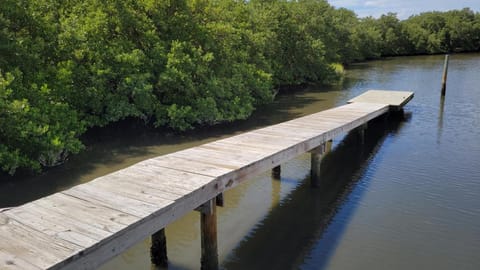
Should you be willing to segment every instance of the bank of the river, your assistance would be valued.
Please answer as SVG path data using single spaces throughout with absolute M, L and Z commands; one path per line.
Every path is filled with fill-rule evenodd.
M 148 158 L 196 145 L 247 130 L 290 119 L 336 106 L 368 89 L 415 90 L 415 97 L 405 109 L 406 119 L 385 129 L 381 124 L 372 124 L 366 145 L 360 146 L 347 137 L 337 139 L 331 156 L 326 162 L 327 176 L 331 185 L 315 191 L 308 187 L 309 156 L 304 155 L 286 164 L 282 170 L 282 180 L 272 180 L 269 171 L 226 193 L 226 206 L 219 209 L 219 243 L 220 261 L 225 269 L 364 269 L 402 269 L 406 268 L 449 269 L 476 269 L 480 267 L 476 259 L 480 249 L 480 201 L 477 197 L 480 192 L 480 129 L 480 93 L 477 87 L 480 83 L 480 54 L 463 54 L 451 56 L 446 99 L 442 102 L 439 91 L 444 56 L 426 56 L 395 58 L 351 65 L 342 84 L 279 95 L 274 103 L 259 110 L 248 120 L 208 130 L 202 130 L 181 136 L 160 134 L 154 131 L 140 132 L 123 128 L 101 136 L 82 153 L 71 158 L 69 162 L 42 175 L 0 182 L 0 208 L 22 203 L 92 179 Z M 168 246 L 171 269 L 198 269 L 200 260 L 199 223 L 198 213 L 191 213 L 167 228 Z M 119 257 L 106 264 L 102 269 L 150 269 L 147 239 Z

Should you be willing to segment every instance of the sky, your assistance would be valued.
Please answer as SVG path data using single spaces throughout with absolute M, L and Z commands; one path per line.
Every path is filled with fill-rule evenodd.
M 383 14 L 390 12 L 397 13 L 397 17 L 400 19 L 407 19 L 409 16 L 423 12 L 432 11 L 445 11 L 455 9 L 463 9 L 464 7 L 468 7 L 476 12 L 480 12 L 480 0 L 328 0 L 329 3 L 337 8 L 343 7 L 352 10 L 360 17 L 372 16 L 376 18 Z

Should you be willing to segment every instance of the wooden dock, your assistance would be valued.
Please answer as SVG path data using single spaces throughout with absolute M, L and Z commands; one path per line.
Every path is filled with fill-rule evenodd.
M 152 234 L 154 242 L 153 253 L 159 253 L 160 260 L 151 260 L 160 265 L 166 258 L 163 228 L 192 210 L 197 209 L 202 212 L 202 269 L 214 269 L 218 267 L 216 256 L 216 198 L 224 192 L 257 174 L 276 167 L 306 152 L 312 152 L 312 175 L 318 175 L 320 157 L 327 151 L 326 144 L 336 136 L 363 127 L 371 120 L 405 105 L 413 96 L 413 92 L 395 91 L 368 91 L 362 95 L 349 101 L 349 104 L 296 119 L 166 155 L 143 161 L 134 165 L 91 181 L 20 206 L 0 211 L 0 269 L 94 269 Z

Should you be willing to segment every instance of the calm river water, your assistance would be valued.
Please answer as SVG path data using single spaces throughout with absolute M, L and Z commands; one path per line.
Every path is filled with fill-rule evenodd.
M 480 54 L 451 55 L 449 69 L 446 99 L 440 99 L 440 83 L 444 56 L 403 57 L 354 65 L 347 70 L 346 77 L 340 85 L 333 87 L 320 87 L 278 96 L 276 102 L 257 111 L 250 120 L 179 136 L 122 127 L 96 133 L 96 140 L 81 154 L 71 158 L 67 164 L 36 177 L 18 177 L 14 179 L 0 179 L 0 208 L 20 204 L 92 179 L 151 157 L 175 151 L 248 130 L 294 118 L 344 104 L 349 99 L 369 89 L 413 90 L 416 96 L 405 108 L 404 118 L 387 123 L 378 121 L 369 125 L 366 142 L 361 146 L 352 135 L 336 138 L 333 150 L 323 162 L 325 185 L 315 190 L 309 187 L 309 155 L 303 155 L 283 165 L 281 180 L 275 180 L 266 172 L 225 193 L 225 207 L 219 208 L 218 229 L 220 263 L 224 269 L 470 269 L 480 269 L 480 126 Z M 170 269 L 199 269 L 200 255 L 199 213 L 192 212 L 166 228 Z M 149 262 L 149 238 L 102 266 L 103 270 L 134 269 L 154 269 Z

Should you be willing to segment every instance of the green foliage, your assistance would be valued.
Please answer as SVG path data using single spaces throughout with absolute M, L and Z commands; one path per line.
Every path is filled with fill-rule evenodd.
M 359 20 L 359 23 L 355 25 L 352 29 L 352 38 L 355 45 L 356 43 L 356 54 L 354 58 L 354 61 L 379 58 L 381 56 L 382 38 L 382 32 L 378 29 L 376 20 L 370 17 Z
M 29 167 L 35 170 L 39 170 L 41 166 L 53 166 L 63 161 L 69 153 L 76 153 L 83 148 L 77 136 L 84 131 L 83 124 L 78 119 L 75 111 L 66 104 L 51 99 L 50 90 L 47 85 L 40 86 L 32 85 L 29 91 L 34 93 L 35 100 L 29 100 L 25 98 L 17 98 L 14 92 L 10 87 L 16 79 L 11 73 L 0 74 L 0 162 L 2 170 L 13 174 L 18 167 Z
M 430 54 L 469 51 L 476 51 L 480 50 L 480 15 L 467 8 L 460 10 L 456 10 L 445 12 L 429 12 L 410 17 L 407 21 L 400 22 L 410 43 L 406 49 L 409 54 L 421 54 L 426 53 Z
M 344 64 L 383 56 L 458 51 L 478 51 L 480 47 L 480 15 L 468 9 L 445 12 L 428 12 L 400 21 L 392 12 L 377 18 L 358 18 L 354 12 L 344 9 L 336 9 L 323 0 L 284 1 L 260 0 L 243 1 L 231 0 L 34 0 L 3 0 L 0 9 L 0 169 L 12 174 L 20 167 L 36 170 L 61 163 L 71 153 L 77 153 L 83 147 L 78 138 L 87 128 L 105 125 L 128 118 L 142 119 L 147 125 L 162 126 L 181 131 L 201 125 L 209 125 L 248 118 L 256 108 L 273 100 L 274 87 L 314 82 L 333 83 L 342 75 Z

